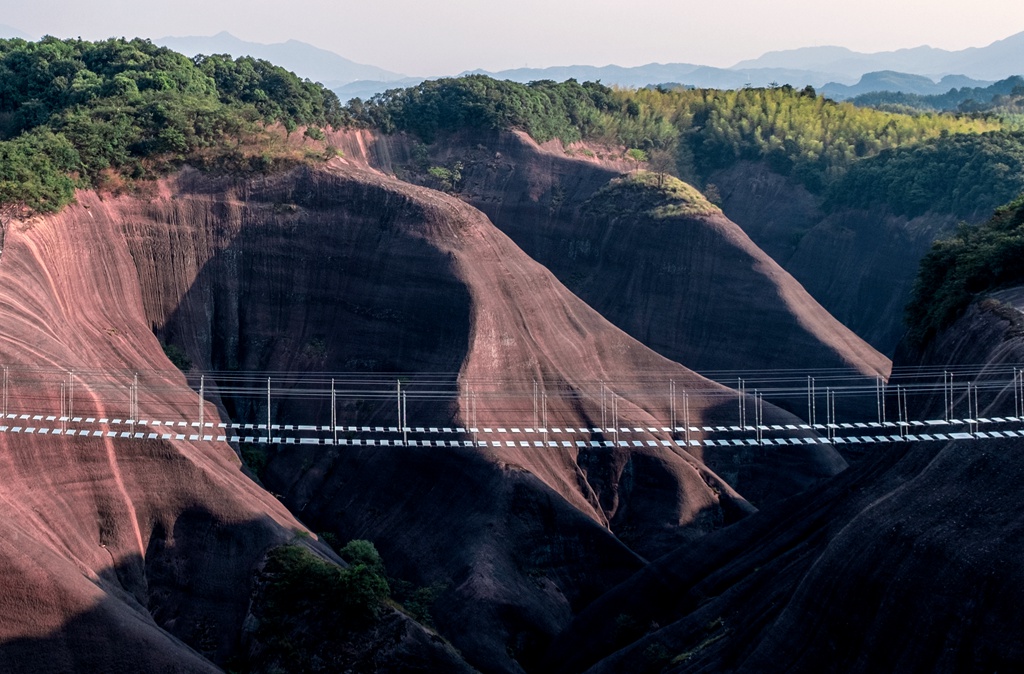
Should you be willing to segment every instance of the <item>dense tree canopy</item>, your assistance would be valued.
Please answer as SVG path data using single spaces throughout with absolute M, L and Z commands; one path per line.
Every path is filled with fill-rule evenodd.
M 951 324 L 979 294 L 1004 286 L 1016 285 L 1024 282 L 1024 195 L 998 210 L 985 225 L 974 227 L 962 225 L 954 237 L 937 242 L 922 261 L 911 301 L 907 307 L 908 335 L 914 342 L 921 344 L 926 342 L 941 329 Z
M 931 211 L 953 214 L 974 221 L 982 220 L 997 207 L 1024 191 L 1024 135 L 1018 133 L 993 132 L 977 135 L 962 135 L 943 137 L 931 142 L 887 150 L 874 157 L 853 164 L 845 174 L 830 187 L 827 204 L 832 207 L 867 207 L 884 202 L 893 213 L 912 217 Z
M 796 177 L 813 191 L 822 192 L 857 161 L 888 149 L 911 145 L 953 134 L 971 134 L 1001 129 L 999 122 L 938 114 L 894 114 L 836 102 L 817 96 L 812 88 L 796 90 L 789 86 L 731 91 L 688 89 L 612 90 L 594 83 L 540 81 L 525 85 L 478 76 L 430 81 L 411 88 L 386 92 L 365 103 L 355 100 L 348 108 L 354 119 L 389 132 L 401 129 L 431 143 L 439 133 L 468 129 L 523 129 L 540 142 L 558 137 L 565 143 L 587 138 L 650 152 L 670 152 L 675 158 L 678 176 L 694 181 L 743 159 L 766 160 L 779 172 Z
M 36 42 L 0 39 L 0 203 L 16 203 L 35 212 L 54 211 L 72 199 L 74 187 L 94 185 L 108 171 L 135 179 L 191 159 L 204 149 L 227 146 L 242 133 L 278 121 L 290 131 L 298 126 L 341 126 L 346 118 L 335 94 L 267 62 L 247 57 L 201 56 L 192 59 L 144 40 L 112 39 L 97 43 L 48 37 Z
M 349 111 L 360 121 L 388 132 L 399 130 L 415 134 L 427 142 L 432 142 L 439 133 L 470 129 L 523 129 L 541 143 L 556 137 L 569 144 L 595 132 L 600 122 L 600 112 L 611 108 L 612 90 L 595 83 L 580 84 L 572 79 L 561 84 L 546 80 L 525 85 L 478 75 L 464 77 L 426 81 L 412 88 L 388 90 L 364 103 L 357 99 L 349 104 Z
M 1020 105 L 1020 100 L 1024 95 L 1024 79 L 1020 76 L 1013 76 L 986 87 L 971 87 L 953 88 L 944 94 L 926 95 L 885 91 L 865 93 L 853 98 L 850 102 L 857 106 L 900 111 L 948 111 L 971 112 L 997 112 L 1009 105 Z
M 619 93 L 620 107 L 605 118 L 605 139 L 617 139 L 629 147 L 651 148 L 679 146 L 678 157 L 681 177 L 700 180 L 716 169 L 727 167 L 739 160 L 767 160 L 777 172 L 795 177 L 813 191 L 821 192 L 859 159 L 876 155 L 883 150 L 937 138 L 944 134 L 971 133 L 999 128 L 997 124 L 942 115 L 901 115 L 861 109 L 817 96 L 812 89 L 797 90 L 785 87 L 728 91 L 675 89 L 671 91 L 652 89 Z

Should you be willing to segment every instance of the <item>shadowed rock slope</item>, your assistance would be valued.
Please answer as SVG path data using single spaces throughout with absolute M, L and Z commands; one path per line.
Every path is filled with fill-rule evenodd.
M 248 615 L 252 578 L 268 550 L 297 537 L 321 555 L 331 556 L 281 504 L 242 473 L 236 453 L 226 443 L 0 433 L 2 523 L 0 527 L 0 668 L 5 671 L 220 672 L 215 665 L 239 656 L 243 627 Z M 196 418 L 196 396 L 165 356 L 145 314 L 142 284 L 116 214 L 135 199 L 101 199 L 83 192 L 78 205 L 55 216 L 9 225 L 0 268 L 0 361 L 6 367 L 4 400 L 10 413 L 51 415 L 50 420 L 6 421 L 10 426 L 60 427 L 53 417 L 71 403 L 76 417 L 125 418 L 128 410 L 127 386 L 133 372 L 143 372 L 147 386 L 139 394 L 140 413 L 175 419 Z M 427 640 L 425 651 L 445 652 L 454 667 L 460 662 L 453 652 Z M 190 266 L 181 259 L 171 273 L 187 279 Z M 74 393 L 62 404 L 62 385 L 74 382 Z M 126 428 L 87 425 L 88 429 L 122 430 Z M 207 404 L 207 419 L 215 418 L 216 408 Z M 62 379 L 58 368 L 76 372 Z M 403 616 L 410 630 L 421 629 Z
M 704 539 L 699 550 L 680 549 L 658 560 L 592 604 L 551 647 L 548 664 L 552 671 L 625 672 L 974 672 L 1017 671 L 1024 665 L 1024 650 L 1017 636 L 1024 627 L 1020 557 L 1024 550 L 1024 518 L 1019 507 L 1019 485 L 1024 476 L 1019 439 L 891 444 L 827 483 Z M 1014 300 L 1002 297 L 1002 311 L 978 305 L 937 339 L 942 347 L 909 356 L 902 364 L 940 366 L 1020 361 L 1024 355 L 1019 318 L 1005 312 Z M 981 409 L 988 417 L 1014 408 L 1010 387 Z
M 668 418 L 668 380 L 691 392 L 691 423 L 732 421 L 736 397 L 636 342 L 566 290 L 551 273 L 525 255 L 479 211 L 447 195 L 398 181 L 363 167 L 336 162 L 331 169 L 308 169 L 266 180 L 216 182 L 188 172 L 168 184 L 168 193 L 147 200 L 122 200 L 103 215 L 129 242 L 149 320 L 163 337 L 185 349 L 198 367 L 255 370 L 397 371 L 411 374 L 458 371 L 460 384 L 446 398 L 409 406 L 409 425 L 466 425 L 471 415 L 512 428 L 533 424 L 530 404 L 509 407 L 510 393 L 529 401 L 535 381 L 548 398 L 548 426 L 595 426 L 601 417 L 600 380 L 617 403 L 620 425 L 661 427 Z M 633 448 L 523 447 L 520 437 L 497 431 L 503 446 L 481 449 L 408 447 L 330 449 L 293 445 L 272 450 L 261 479 L 315 529 L 374 540 L 391 572 L 417 585 L 442 588 L 434 610 L 435 623 L 473 665 L 490 672 L 533 668 L 551 637 L 594 597 L 640 567 L 642 560 L 741 518 L 758 504 L 780 499 L 840 470 L 845 464 L 829 446 L 809 445 L 766 453 L 738 447 L 705 457 L 648 443 L 666 435 L 636 434 Z M 277 401 L 273 412 L 302 423 L 326 423 L 330 415 L 324 404 Z M 352 408 L 341 412 L 360 422 L 392 425 L 392 412 Z M 264 415 L 250 399 L 218 400 L 232 415 Z M 793 421 L 793 416 L 766 406 L 765 422 Z M 468 410 L 464 387 L 505 396 L 475 396 Z M 67 218 L 94 217 L 76 206 Z M 639 375 L 656 378 L 650 386 L 636 386 Z
M 714 174 L 709 179 L 721 192 L 723 209 L 756 243 L 798 281 L 835 317 L 883 353 L 892 354 L 904 332 L 903 311 L 910 297 L 919 262 L 935 239 L 951 232 L 958 219 L 953 215 L 932 213 L 911 217 L 893 215 L 883 206 L 867 209 L 843 208 L 827 213 L 821 208 L 820 199 L 796 181 L 773 172 L 762 163 L 740 162 L 731 168 Z
M 524 134 L 503 133 L 481 138 L 453 138 L 431 148 L 430 162 L 445 165 L 463 162 L 463 179 L 457 187 L 460 197 L 482 210 L 529 255 L 549 268 L 567 287 L 616 325 L 657 352 L 697 371 L 785 368 L 848 368 L 868 375 L 888 373 L 889 361 L 829 314 L 794 279 L 751 241 L 744 231 L 696 193 L 684 198 L 646 182 L 646 198 L 632 190 L 598 194 L 614 179 L 631 169 L 622 162 L 596 158 L 591 150 L 578 146 L 570 157 L 557 142 L 540 147 Z M 416 160 L 400 150 L 401 137 L 384 137 L 351 149 L 366 149 L 372 161 L 381 161 L 401 176 L 416 180 Z M 657 212 L 642 205 L 652 199 L 664 201 Z

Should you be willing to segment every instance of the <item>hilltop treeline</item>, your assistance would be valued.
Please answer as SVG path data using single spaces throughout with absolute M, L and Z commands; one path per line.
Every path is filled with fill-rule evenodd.
M 947 134 L 974 133 L 999 127 L 986 122 L 941 115 L 901 115 L 863 109 L 818 96 L 810 87 L 801 90 L 785 87 L 729 91 L 707 90 L 644 90 L 622 94 L 623 102 L 609 126 L 612 136 L 632 146 L 672 146 L 671 127 L 678 132 L 683 151 L 680 160 L 692 162 L 694 173 L 700 177 L 744 159 L 767 161 L 778 173 L 794 176 L 813 191 L 819 192 L 861 158 L 873 156 L 886 149 L 922 142 Z
M 346 113 L 332 92 L 265 61 L 247 57 L 203 56 L 192 59 L 144 40 L 113 39 L 100 42 L 47 38 L 37 42 L 0 39 L 0 203 L 39 212 L 54 211 L 72 200 L 74 188 L 95 185 L 105 177 L 141 178 L 188 160 L 203 163 L 202 151 L 217 148 L 226 153 L 245 135 L 277 121 L 290 132 L 299 126 L 342 126 Z
M 1003 191 L 988 189 L 1003 171 L 1012 177 L 1005 190 L 1015 189 L 1020 140 L 1007 134 L 978 135 L 1002 128 L 997 120 L 941 114 L 900 114 L 829 101 L 809 89 L 784 87 L 732 91 L 672 89 L 614 90 L 597 83 L 539 81 L 526 85 L 479 76 L 428 81 L 411 88 L 394 90 L 342 107 L 333 93 L 269 63 L 248 57 L 202 56 L 191 59 L 143 40 L 93 42 L 47 38 L 35 43 L 0 39 L 0 203 L 39 212 L 54 211 L 72 199 L 76 187 L 96 186 L 112 179 L 149 177 L 184 163 L 264 169 L 279 161 L 258 133 L 269 124 L 280 123 L 288 133 L 302 126 L 316 139 L 318 127 L 357 124 L 411 133 L 430 143 L 442 134 L 467 129 L 523 129 L 540 142 L 558 138 L 567 143 L 585 139 L 647 151 L 652 168 L 700 185 L 715 171 L 745 160 L 762 160 L 838 205 L 862 205 L 883 198 L 899 213 L 915 214 L 934 206 L 957 212 L 990 208 L 1006 200 Z M 238 148 L 247 137 L 252 151 L 240 161 Z
M 589 139 L 670 155 L 679 177 L 698 182 L 713 171 L 745 159 L 768 161 L 777 172 L 794 176 L 814 192 L 823 192 L 857 161 L 893 149 L 958 134 L 973 134 L 1000 129 L 997 121 L 938 114 L 897 114 L 837 103 L 817 95 L 812 88 L 796 90 L 791 87 L 729 91 L 692 89 L 618 91 L 593 83 L 539 81 L 526 85 L 477 76 L 429 81 L 412 88 L 389 91 L 364 102 L 355 100 L 348 107 L 353 119 L 388 132 L 399 130 L 415 134 L 430 143 L 441 132 L 465 129 L 522 129 L 541 142 L 557 137 L 566 142 Z
M 918 345 L 925 343 L 940 330 L 955 321 L 979 294 L 1005 286 L 1017 285 L 1024 281 L 1024 194 L 1007 205 L 998 209 L 989 221 L 978 227 L 962 225 L 953 237 L 935 242 L 930 252 L 922 260 L 912 297 L 906 312 L 909 340 Z
M 348 107 L 353 119 L 386 132 L 403 131 L 414 134 L 426 142 L 433 142 L 439 133 L 471 129 L 522 129 L 541 143 L 556 138 L 568 143 L 593 136 L 602 128 L 603 114 L 613 111 L 616 106 L 612 90 L 597 83 L 538 81 L 527 85 L 506 81 L 499 81 L 481 74 L 466 77 L 426 81 L 414 87 L 390 90 L 374 97 L 365 103 L 356 99 Z

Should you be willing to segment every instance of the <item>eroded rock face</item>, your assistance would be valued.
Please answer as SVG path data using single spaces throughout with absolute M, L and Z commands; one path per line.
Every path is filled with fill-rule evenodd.
M 243 474 L 236 452 L 226 443 L 4 433 L 0 435 L 0 457 L 4 478 L 0 493 L 4 506 L 0 551 L 4 593 L 0 597 L 0 665 L 5 671 L 210 672 L 239 653 L 239 638 L 248 610 L 252 576 L 267 550 L 309 532 L 277 500 Z M 193 255 L 162 259 L 161 269 L 137 267 L 126 240 L 126 223 L 140 221 L 136 214 L 174 199 L 173 185 L 164 182 L 147 198 L 102 198 L 87 192 L 61 214 L 10 226 L 0 271 L 0 358 L 5 368 L 5 404 L 12 413 L 51 415 L 51 419 L 16 423 L 50 429 L 61 424 L 52 420 L 63 408 L 61 386 L 74 380 L 74 414 L 96 418 L 125 418 L 131 372 L 143 372 L 146 385 L 139 393 L 139 413 L 152 419 L 196 419 L 198 405 L 182 374 L 171 366 L 153 332 L 145 307 L 157 273 L 166 282 L 159 300 L 176 304 L 175 290 L 190 286 L 203 261 Z M 192 240 L 192 222 L 176 219 L 169 235 Z M 331 554 L 308 535 L 301 540 L 324 556 Z M 206 419 L 216 419 L 217 409 L 207 402 Z M 57 367 L 75 373 L 52 378 Z M 89 430 L 126 430 L 89 425 Z
M 448 396 L 409 406 L 410 419 L 424 425 L 468 426 L 470 415 L 525 427 L 535 422 L 528 406 L 507 407 L 507 395 L 548 394 L 548 426 L 594 427 L 603 409 L 594 382 L 607 382 L 602 395 L 615 399 L 618 424 L 646 428 L 666 425 L 668 381 L 690 393 L 691 424 L 733 423 L 736 399 L 725 389 L 646 348 L 565 289 L 552 273 L 527 256 L 480 211 L 455 198 L 396 180 L 357 162 L 335 162 L 331 167 L 254 180 L 213 179 L 187 170 L 142 197 L 81 195 L 77 205 L 9 233 L 0 274 L 0 297 L 8 331 L 0 347 L 10 364 L 46 362 L 80 368 L 162 371 L 141 397 L 140 407 L 190 420 L 197 400 L 179 372 L 171 370 L 155 334 L 186 351 L 197 368 L 233 370 L 457 372 L 459 384 Z M 488 671 L 535 670 L 552 637 L 598 595 L 638 570 L 648 559 L 745 517 L 759 504 L 781 499 L 839 471 L 846 465 L 829 446 L 809 445 L 766 453 L 724 448 L 712 458 L 662 446 L 669 434 L 643 432 L 631 447 L 525 447 L 509 434 L 489 448 L 324 448 L 279 446 L 269 455 L 264 483 L 312 528 L 375 541 L 391 572 L 418 585 L 439 587 L 435 623 L 473 665 Z M 38 627 L 12 627 L 11 638 L 51 638 L 85 614 L 82 624 L 117 631 L 111 611 L 140 615 L 140 637 L 165 645 L 147 653 L 170 660 L 190 651 L 159 629 L 165 629 L 217 663 L 236 653 L 253 570 L 266 550 L 305 530 L 274 498 L 243 476 L 233 449 L 222 443 L 0 437 L 13 479 L 4 487 L 19 527 L 49 548 L 55 566 L 70 563 L 80 572 L 51 582 L 58 600 Z M 279 419 L 328 423 L 326 404 L 282 396 L 271 411 Z M 227 395 L 210 401 L 233 419 L 258 420 L 267 410 L 252 399 Z M 91 603 L 64 590 L 95 575 L 106 594 Z M 136 656 L 100 655 L 114 671 L 140 664 Z M 795 417 L 768 406 L 765 423 L 793 423 Z M 506 398 L 462 394 L 499 385 Z M 54 483 L 38 497 L 36 474 Z M 366 408 L 362 422 L 386 413 Z M 730 477 L 728 483 L 707 466 L 712 463 Z M 636 385 L 638 372 L 653 383 Z
M 4 477 L 0 492 L 4 507 L 2 546 L 3 586 L 0 659 L 8 671 L 217 671 L 200 653 L 218 662 L 230 653 L 246 609 L 250 570 L 266 548 L 286 540 L 303 527 L 278 502 L 240 473 L 237 455 L 225 444 L 174 441 L 128 441 L 106 437 L 65 437 L 0 433 L 0 461 Z M 89 370 L 152 370 L 150 381 L 169 397 L 160 404 L 169 413 L 186 414 L 179 395 L 189 390 L 182 376 L 170 367 L 145 318 L 135 267 L 113 216 L 125 202 L 82 194 L 80 204 L 56 216 L 10 226 L 0 272 L 0 358 L 12 374 L 6 402 L 10 412 L 56 415 L 61 410 L 59 386 L 42 384 L 27 366 L 78 369 L 75 409 L 90 415 L 120 417 L 126 412 L 90 379 Z M 156 394 L 139 396 L 142 410 L 152 409 Z M 18 423 L 50 428 L 57 424 L 40 421 Z M 174 573 L 153 573 L 170 564 Z
M 528 401 L 534 385 L 549 393 L 549 426 L 593 427 L 601 417 L 601 402 L 591 384 L 607 381 L 607 396 L 617 396 L 620 423 L 644 427 L 665 425 L 667 381 L 691 391 L 692 422 L 732 419 L 734 406 L 696 396 L 702 390 L 721 394 L 726 390 L 655 354 L 603 319 L 496 229 L 482 213 L 454 198 L 389 178 L 365 167 L 338 162 L 329 170 L 314 170 L 239 186 L 213 186 L 186 174 L 179 179 L 174 198 L 140 205 L 120 219 L 141 278 L 147 312 L 158 333 L 183 346 L 198 366 L 272 370 L 459 371 L 459 380 L 471 387 L 496 382 Z M 505 443 L 485 450 L 409 448 L 327 450 L 292 445 L 271 454 L 264 482 L 315 528 L 375 541 L 391 571 L 418 584 L 443 586 L 436 622 L 475 666 L 506 672 L 536 661 L 551 636 L 600 591 L 633 572 L 642 563 L 633 550 L 649 557 L 751 513 L 745 490 L 766 502 L 800 490 L 845 466 L 830 448 L 810 445 L 772 454 L 731 451 L 715 458 L 738 482 L 726 484 L 695 455 L 661 447 L 540 449 Z M 468 425 L 470 411 L 459 386 L 448 398 L 409 407 L 415 425 Z M 472 401 L 472 415 L 525 427 L 533 423 L 529 406 L 510 409 L 504 399 L 479 396 Z M 280 402 L 274 413 L 328 422 L 325 406 Z M 172 260 L 195 260 L 192 278 L 160 277 Z M 265 414 L 241 400 L 223 399 L 231 414 Z M 663 386 L 630 387 L 637 373 L 655 374 Z M 783 412 L 768 408 L 765 419 L 793 420 Z M 311 361 L 309 344 L 321 344 Z
M 570 157 L 559 147 L 539 146 L 523 134 L 501 134 L 482 138 L 453 138 L 432 148 L 431 162 L 447 165 L 459 160 L 465 165 L 458 195 L 481 210 L 529 255 L 549 268 L 569 289 L 621 329 L 659 353 L 696 371 L 730 370 L 740 362 L 744 368 L 849 368 L 867 375 L 888 374 L 889 361 L 821 307 L 799 283 L 753 243 L 743 230 L 719 211 L 651 219 L 629 211 L 628 202 L 617 212 L 600 213 L 588 207 L 596 193 L 614 178 L 630 170 L 624 163 L 585 157 L 582 147 Z M 387 160 L 385 167 L 403 176 L 413 161 L 399 159 L 410 153 L 391 149 L 409 144 L 400 137 L 382 137 L 368 143 L 369 161 Z M 763 204 L 754 197 L 750 209 L 757 211 Z
M 723 532 L 704 538 L 699 552 L 681 549 L 652 563 L 620 587 L 595 601 L 553 645 L 547 664 L 552 671 L 623 672 L 627 671 L 848 672 L 907 671 L 1014 671 L 1024 666 L 1024 649 L 1015 635 L 1023 628 L 1020 556 L 1024 549 L 1024 518 L 1019 507 L 1018 485 L 1024 476 L 1020 439 L 897 444 L 878 451 L 824 485 L 760 513 Z M 908 353 L 899 364 L 945 367 L 986 364 L 982 373 L 1023 357 L 1019 318 L 1007 313 L 1019 304 L 1019 289 L 1001 292 L 998 306 L 977 304 L 924 352 Z M 1011 387 L 981 407 L 985 416 L 1014 407 Z M 930 409 L 941 409 L 944 400 L 939 392 Z M 609 621 L 613 615 L 629 615 L 628 623 Z

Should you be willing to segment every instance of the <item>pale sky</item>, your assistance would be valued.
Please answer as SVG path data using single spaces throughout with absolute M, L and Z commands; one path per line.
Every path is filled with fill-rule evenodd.
M 93 39 L 115 36 L 160 38 L 166 36 L 211 35 L 225 30 L 244 40 L 269 43 L 295 38 L 361 62 L 412 75 L 445 75 L 477 68 L 492 70 L 574 64 L 634 66 L 652 62 L 684 62 L 726 67 L 768 51 L 806 46 L 839 45 L 859 51 L 879 51 L 926 45 L 948 49 L 982 46 L 1024 30 L 1024 3 L 1020 0 L 861 0 L 837 3 L 817 0 L 518 0 L 515 4 L 481 0 L 69 0 L 0 0 L 0 22 L 35 36 L 46 34 Z

